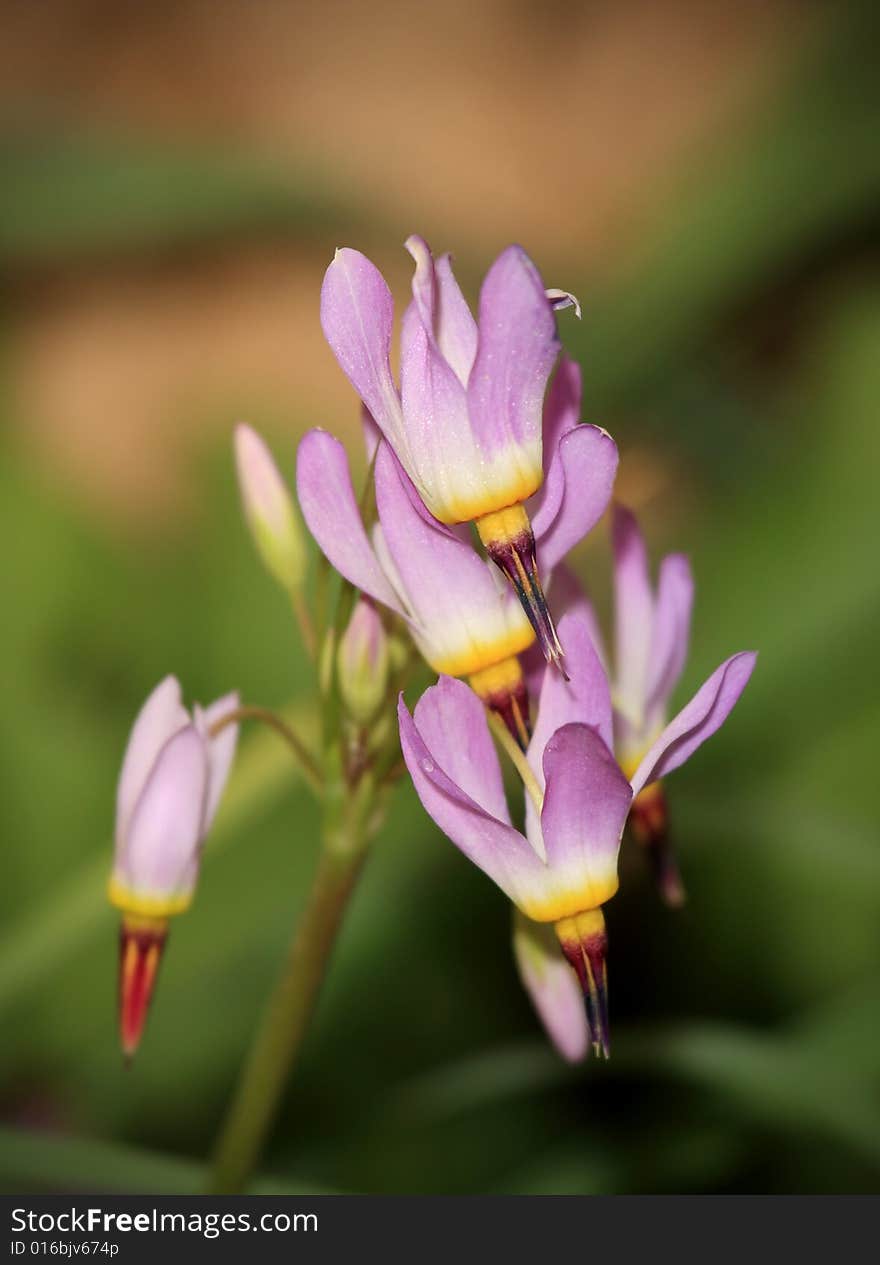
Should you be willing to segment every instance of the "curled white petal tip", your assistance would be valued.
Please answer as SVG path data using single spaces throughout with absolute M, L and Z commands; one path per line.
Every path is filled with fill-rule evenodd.
M 561 311 L 573 306 L 575 315 L 578 320 L 582 319 L 581 305 L 577 297 L 573 294 L 558 288 L 550 288 L 545 291 L 548 300 L 554 311 Z

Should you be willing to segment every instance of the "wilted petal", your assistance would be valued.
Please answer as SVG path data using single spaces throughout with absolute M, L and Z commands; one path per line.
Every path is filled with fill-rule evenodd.
M 615 505 L 613 510 L 612 537 L 614 554 L 616 706 L 633 725 L 640 724 L 646 697 L 647 675 L 654 614 L 654 601 L 650 582 L 645 544 L 634 515 L 622 506 Z
M 186 894 L 192 882 L 194 861 L 202 838 L 208 781 L 208 758 L 205 740 L 194 725 L 188 725 L 164 744 L 132 812 L 124 847 L 117 857 L 115 874 L 125 887 L 139 897 L 169 900 Z
M 567 724 L 552 735 L 545 748 L 543 762 L 546 787 L 541 818 L 541 824 L 548 864 L 555 870 L 567 875 L 571 888 L 583 894 L 582 910 L 590 909 L 606 901 L 617 888 L 616 863 L 621 835 L 634 792 L 606 744 L 594 729 L 582 724 Z
M 425 809 L 448 838 L 516 903 L 521 905 L 533 884 L 542 885 L 545 868 L 523 836 L 511 826 L 487 811 L 452 780 L 426 743 L 400 695 L 398 710 L 402 753 L 417 793 Z M 474 694 L 472 704 L 466 701 L 467 687 L 458 682 L 452 709 L 461 709 L 460 728 L 463 733 L 480 724 L 486 729 L 485 712 Z M 430 710 L 433 686 L 423 697 L 422 703 Z
M 468 384 L 468 404 L 472 422 L 480 447 L 489 455 L 512 444 L 531 446 L 541 442 L 544 393 L 560 347 L 554 316 L 536 266 L 519 246 L 509 246 L 493 263 L 484 281 L 480 295 L 478 349 Z
M 562 489 L 554 514 L 550 515 L 551 502 L 544 503 L 532 521 L 537 545 L 539 566 L 544 573 L 552 570 L 576 544 L 580 542 L 596 524 L 609 505 L 618 463 L 618 451 L 615 443 L 607 432 L 596 426 L 580 425 L 563 437 L 559 445 L 559 462 L 552 464 L 548 479 L 561 477 Z
M 632 780 L 633 791 L 637 794 L 645 785 L 667 774 L 685 762 L 696 749 L 720 728 L 732 710 L 750 677 L 757 657 L 755 652 L 740 652 L 723 663 L 704 683 L 693 698 L 666 727 L 640 763 Z
M 664 708 L 680 677 L 687 656 L 694 587 L 689 560 L 683 554 L 672 554 L 663 559 L 660 568 L 648 667 L 646 711 Z
M 403 440 L 402 416 L 398 394 L 392 376 L 389 359 L 393 325 L 393 297 L 384 279 L 374 264 L 360 252 L 349 248 L 338 249 L 325 275 L 321 293 L 320 318 L 324 334 L 340 365 L 380 428 L 392 444 L 396 446 Z
M 234 759 L 239 732 L 238 723 L 225 725 L 215 737 L 210 736 L 211 727 L 223 717 L 237 710 L 240 703 L 239 692 L 233 691 L 215 701 L 206 708 L 194 707 L 194 719 L 197 727 L 206 739 L 208 760 L 208 785 L 203 826 L 203 837 L 208 833 L 215 817 Z
M 463 676 L 519 652 L 532 642 L 533 633 L 517 601 L 465 538 L 426 515 L 388 445 L 381 445 L 376 462 L 376 492 L 383 539 L 394 566 L 395 575 L 413 615 L 423 653 L 436 671 Z
M 121 846 L 126 837 L 131 814 L 157 759 L 158 754 L 169 738 L 189 724 L 189 715 L 182 705 L 180 684 L 174 676 L 167 676 L 152 692 L 143 705 L 132 727 L 122 766 L 118 785 L 115 836 L 117 849 Z
M 575 295 L 569 292 L 556 288 L 550 288 L 545 291 L 547 299 L 554 311 L 561 311 L 573 306 L 575 315 L 579 321 L 582 315 L 579 301 Z
M 521 980 L 552 1042 L 563 1058 L 572 1063 L 581 1061 L 589 1052 L 590 1038 L 582 992 L 576 976 L 566 961 L 555 933 L 550 925 L 534 922 L 514 909 L 513 924 L 513 950 Z
M 397 597 L 380 567 L 366 534 L 352 485 L 346 452 L 342 444 L 327 432 L 316 429 L 307 433 L 300 443 L 297 456 L 297 492 L 304 518 L 317 543 L 334 567 L 353 585 L 398 613 L 404 613 Z

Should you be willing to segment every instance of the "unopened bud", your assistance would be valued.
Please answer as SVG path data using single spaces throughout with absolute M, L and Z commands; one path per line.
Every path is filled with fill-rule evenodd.
M 236 426 L 234 439 L 237 474 L 245 517 L 260 556 L 269 573 L 287 590 L 299 589 L 305 576 L 306 554 L 302 527 L 290 492 L 265 442 L 253 429 L 243 423 Z
M 359 598 L 338 648 L 337 665 L 341 697 L 348 712 L 358 724 L 366 725 L 378 714 L 387 693 L 389 673 L 389 656 L 388 639 L 380 618 L 373 604 L 365 598 Z

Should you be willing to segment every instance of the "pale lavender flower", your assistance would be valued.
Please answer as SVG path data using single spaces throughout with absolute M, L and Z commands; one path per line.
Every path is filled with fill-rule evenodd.
M 381 274 L 365 256 L 348 248 L 338 251 L 326 274 L 321 295 L 321 323 L 330 346 L 432 517 L 447 525 L 474 521 L 487 551 L 511 581 L 548 660 L 558 661 L 562 653 L 544 598 L 535 555 L 533 531 L 524 504 L 543 483 L 542 416 L 545 391 L 559 350 L 553 306 L 569 302 L 555 291 L 549 300 L 535 265 L 518 245 L 509 247 L 494 261 L 482 285 L 477 325 L 456 282 L 448 254 L 435 261 L 425 241 L 413 235 L 406 244 L 416 263 L 412 300 L 402 319 L 400 390 L 390 371 L 393 299 Z
M 631 800 L 646 784 L 679 766 L 723 723 L 749 678 L 756 657 L 749 653 L 734 656 L 715 671 L 690 702 L 659 735 L 628 782 L 614 758 L 611 698 L 607 678 L 592 641 L 589 621 L 573 610 L 560 623 L 570 650 L 570 681 L 550 671 L 544 674 L 536 726 L 526 754 L 533 784 L 526 802 L 525 835 L 513 828 L 502 789 L 500 768 L 481 709 L 468 691 L 446 677 L 424 694 L 411 717 L 401 699 L 399 711 L 402 750 L 419 797 L 429 814 L 457 846 L 494 880 L 528 919 L 554 925 L 560 944 L 585 993 L 592 1044 L 607 1054 L 608 1038 L 605 961 L 606 939 L 601 906 L 618 890 L 617 855 Z
M 114 863 L 107 897 L 123 914 L 120 944 L 120 1022 L 123 1047 L 128 1056 L 135 1050 L 143 1029 L 170 917 L 188 909 L 196 886 L 203 842 L 214 818 L 233 761 L 238 727 L 232 723 L 212 738 L 211 726 L 238 706 L 238 694 L 229 694 L 203 709 L 196 705 L 191 716 L 182 705 L 180 684 L 170 675 L 157 686 L 141 709 L 132 729 L 118 783 Z
M 521 607 L 495 568 L 474 550 L 466 528 L 444 525 L 429 514 L 389 445 L 376 435 L 367 421 L 367 449 L 373 459 L 378 522 L 367 534 L 352 486 L 346 453 L 339 441 L 320 429 L 309 432 L 299 445 L 296 488 L 308 528 L 334 567 L 357 588 L 405 619 L 424 658 L 439 674 L 466 676 L 483 699 L 501 713 L 518 740 L 527 739 L 528 705 L 517 655 L 534 641 L 534 633 Z M 617 466 L 617 447 L 604 430 L 578 423 L 581 378 L 574 363 L 563 360 L 551 386 L 544 413 L 544 454 L 548 469 L 542 489 L 530 503 L 541 570 L 549 576 L 567 551 L 593 527 L 608 505 Z

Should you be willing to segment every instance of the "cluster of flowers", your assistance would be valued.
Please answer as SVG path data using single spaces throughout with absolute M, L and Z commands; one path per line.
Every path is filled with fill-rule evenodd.
M 578 304 L 568 292 L 546 289 L 533 262 L 515 245 L 501 253 L 483 281 L 476 321 L 455 281 L 449 255 L 435 260 L 422 238 L 406 242 L 415 263 L 413 296 L 402 319 L 399 388 L 390 369 L 394 300 L 378 269 L 357 250 L 340 249 L 327 271 L 321 297 L 321 323 L 331 348 L 362 401 L 370 495 L 356 497 L 344 447 L 326 431 L 311 430 L 300 443 L 295 480 L 303 518 L 326 558 L 359 595 L 337 654 L 342 695 L 360 725 L 369 727 L 389 705 L 389 640 L 403 629 L 438 678 L 410 712 L 401 693 L 397 705 L 401 754 L 423 806 L 444 833 L 501 888 L 515 906 L 514 947 L 520 974 L 557 1049 L 571 1060 L 609 1051 L 604 903 L 616 893 L 618 853 L 626 824 L 654 863 L 661 894 L 672 905 L 684 898 L 669 842 L 663 782 L 726 720 L 752 672 L 755 654 L 739 653 L 724 661 L 671 721 L 667 710 L 687 655 L 693 588 L 687 559 L 677 554 L 663 559 L 655 589 L 638 524 L 626 508 L 612 506 L 615 595 L 613 672 L 589 600 L 563 561 L 610 507 L 618 460 L 616 444 L 602 428 L 580 422 L 581 380 L 577 366 L 560 353 L 556 312 Z M 171 678 L 151 695 L 134 728 L 120 783 L 112 899 L 123 911 L 121 978 L 123 1042 L 131 1050 L 138 1040 L 169 916 L 191 900 L 201 847 L 232 759 L 236 733 L 234 697 L 188 717 Z M 238 470 L 248 521 L 267 564 L 288 588 L 303 571 L 302 551 L 292 502 L 264 444 L 242 426 L 237 433 Z M 524 783 L 524 830 L 512 824 L 493 732 Z

